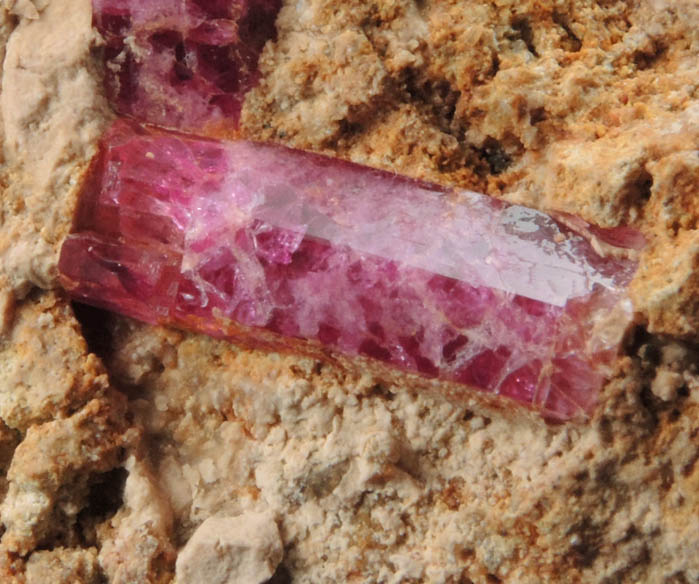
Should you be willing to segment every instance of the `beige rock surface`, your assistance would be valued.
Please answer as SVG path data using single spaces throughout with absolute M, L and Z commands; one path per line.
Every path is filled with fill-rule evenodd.
M 321 151 L 411 175 L 472 188 L 538 207 L 573 212 L 605 226 L 631 222 L 643 230 L 649 243 L 631 291 L 643 322 L 629 340 L 592 420 L 583 424 L 550 425 L 520 410 L 507 413 L 472 404 L 457 404 L 401 386 L 380 386 L 371 377 L 305 358 L 250 351 L 204 337 L 143 325 L 94 310 L 72 308 L 54 287 L 57 250 L 69 228 L 80 177 L 111 114 L 100 90 L 97 38 L 90 29 L 90 0 L 15 0 L 0 7 L 2 165 L 0 227 L 0 582 L 169 582 L 174 580 L 178 552 L 195 546 L 197 529 L 212 517 L 275 517 L 284 553 L 272 582 L 699 582 L 699 280 L 699 95 L 699 7 L 695 1 L 414 0 L 286 2 L 278 20 L 279 39 L 264 49 L 262 84 L 248 96 L 243 118 L 248 135 Z
M 81 582 L 98 584 L 100 580 L 100 572 L 97 560 L 97 554 L 95 548 L 79 549 L 67 549 L 58 547 L 51 550 L 39 551 L 32 554 L 26 566 L 26 578 L 27 584 L 73 584 L 77 582 Z
M 236 517 L 209 517 L 198 527 L 178 556 L 176 564 L 176 576 L 178 584 L 196 584 L 203 581 L 213 584 L 263 584 L 273 576 L 283 555 L 283 547 L 273 515 L 268 513 L 247 512 Z
M 12 289 L 22 296 L 32 285 L 47 288 L 54 285 L 57 256 L 61 241 L 70 228 L 76 193 L 76 183 L 95 149 L 95 143 L 109 115 L 105 100 L 100 91 L 100 70 L 94 58 L 95 35 L 91 28 L 91 9 L 89 0 L 55 0 L 36 2 L 13 2 L 9 13 L 4 8 L 0 28 L 0 39 L 5 36 L 0 99 L 0 115 L 4 132 L 2 149 L 5 161 L 3 177 L 4 189 L 0 211 L 0 270 Z

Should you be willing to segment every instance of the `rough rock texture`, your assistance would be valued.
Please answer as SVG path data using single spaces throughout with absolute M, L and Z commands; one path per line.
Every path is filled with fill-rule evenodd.
M 2 175 L 3 194 L 0 209 L 0 278 L 7 280 L 7 285 L 22 296 L 32 286 L 51 287 L 54 281 L 57 256 L 62 239 L 69 230 L 76 192 L 76 183 L 95 150 L 95 144 L 110 114 L 101 90 L 100 67 L 92 56 L 96 39 L 91 27 L 90 2 L 66 0 L 36 2 L 37 10 L 29 0 L 14 4 L 11 10 L 3 9 L 0 19 L 0 38 L 5 36 L 0 99 L 0 115 L 4 132 L 2 152 L 5 163 Z
M 36 295 L 16 308 L 11 329 L 0 341 L 0 416 L 5 424 L 24 433 L 31 426 L 49 421 L 58 415 L 66 416 L 77 410 L 93 397 L 103 394 L 108 385 L 107 376 L 98 358 L 93 354 L 88 354 L 81 330 L 64 298 L 52 294 Z
M 337 364 L 240 349 L 224 342 L 141 324 L 90 310 L 78 311 L 89 350 L 62 295 L 29 288 L 53 286 L 57 247 L 69 227 L 76 183 L 109 115 L 101 94 L 87 0 L 7 1 L 0 13 L 0 33 L 4 54 L 0 107 L 3 132 L 0 316 L 3 376 L 0 445 L 3 538 L 0 543 L 0 582 L 27 582 L 40 566 L 62 565 L 53 581 L 91 582 L 95 570 L 109 582 L 169 582 L 175 575 L 175 554 L 208 516 L 235 517 L 250 511 L 274 513 L 285 553 L 274 579 L 297 582 L 691 582 L 698 581 L 699 437 L 697 171 L 699 14 L 693 1 L 480 1 L 286 2 L 279 16 L 277 41 L 263 51 L 263 82 L 247 101 L 242 118 L 251 136 L 336 154 L 353 160 L 490 193 L 535 206 L 568 211 L 608 226 L 631 220 L 651 242 L 631 287 L 647 321 L 630 339 L 590 423 L 551 426 L 538 419 L 467 403 L 455 405 L 395 384 L 377 385 L 370 375 L 350 374 Z
M 26 584 L 73 584 L 77 582 L 98 584 L 100 580 L 100 572 L 97 560 L 97 554 L 95 548 L 79 549 L 67 549 L 58 547 L 51 550 L 33 552 L 26 566 Z

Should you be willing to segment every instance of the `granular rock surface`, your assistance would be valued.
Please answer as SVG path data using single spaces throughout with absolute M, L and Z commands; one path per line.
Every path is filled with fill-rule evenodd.
M 82 178 L 102 131 L 113 117 L 103 93 L 99 36 L 92 30 L 90 0 L 8 0 L 0 10 L 2 164 L 0 218 L 0 582 L 138 583 L 184 581 L 194 570 L 243 565 L 246 580 L 280 582 L 699 582 L 699 223 L 699 8 L 695 1 L 510 1 L 402 0 L 374 2 L 314 0 L 284 2 L 277 20 L 277 38 L 262 51 L 260 85 L 247 96 L 240 121 L 247 137 L 309 149 L 418 178 L 475 190 L 548 211 L 565 211 L 606 227 L 629 224 L 643 231 L 648 242 L 631 289 L 639 315 L 590 421 L 554 425 L 521 409 L 487 406 L 474 399 L 454 402 L 398 382 L 384 383 L 332 363 L 293 355 L 248 350 L 210 338 L 147 325 L 69 303 L 56 282 L 58 250 L 70 227 Z M 229 543 L 208 554 L 177 554 L 215 540 Z M 191 539 L 205 521 L 232 530 Z

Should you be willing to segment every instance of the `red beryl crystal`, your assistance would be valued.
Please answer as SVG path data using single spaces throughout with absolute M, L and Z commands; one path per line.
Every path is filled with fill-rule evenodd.
M 403 370 L 442 382 L 445 387 L 469 387 L 512 398 L 543 411 L 546 416 L 564 420 L 590 412 L 634 314 L 626 290 L 637 265 L 620 253 L 601 258 L 586 238 L 541 212 L 471 192 L 450 190 L 335 159 L 275 145 L 241 141 L 227 143 L 189 137 L 119 121 L 106 134 L 84 190 L 74 232 L 63 245 L 59 267 L 64 287 L 77 299 L 149 322 L 178 326 L 256 346 L 280 348 L 316 347 L 329 355 L 348 356 L 366 364 L 383 362 L 389 371 Z M 636 242 L 637 234 L 626 229 L 606 241 L 629 238 Z
M 266 41 L 276 36 L 275 21 L 282 0 L 93 0 L 94 25 L 105 40 L 105 81 L 108 96 L 119 112 L 147 122 L 189 131 L 205 130 L 221 134 L 233 134 L 237 127 L 244 96 L 259 80 L 257 61 Z

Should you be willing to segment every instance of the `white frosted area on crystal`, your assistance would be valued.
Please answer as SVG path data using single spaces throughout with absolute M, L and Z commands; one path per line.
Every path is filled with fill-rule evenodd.
M 305 235 L 362 252 L 478 286 L 492 288 L 562 307 L 570 299 L 590 294 L 596 284 L 613 289 L 624 274 L 604 274 L 588 263 L 584 248 L 589 245 L 581 236 L 570 233 L 563 234 L 555 221 L 541 212 L 516 205 L 502 208 L 489 196 L 467 191 L 442 191 L 396 176 L 395 181 L 386 181 L 386 174 L 337 162 L 332 165 L 318 159 L 305 158 L 302 162 L 289 150 L 289 157 L 279 156 L 279 150 L 248 142 L 238 142 L 227 146 L 230 156 L 230 171 L 223 188 L 199 204 L 209 211 L 199 215 L 188 237 L 194 242 L 208 233 L 211 215 L 224 214 L 226 225 L 243 227 L 255 219 L 295 232 L 297 246 Z M 184 268 L 194 261 L 185 255 Z M 259 176 L 266 176 L 264 187 L 260 187 Z

